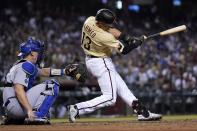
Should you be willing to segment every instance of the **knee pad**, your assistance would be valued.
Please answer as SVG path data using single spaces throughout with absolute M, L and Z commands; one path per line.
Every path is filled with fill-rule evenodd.
M 59 84 L 56 80 L 52 79 L 53 80 L 48 80 L 44 82 L 46 85 L 45 91 L 42 92 L 41 95 L 52 95 L 57 97 L 59 92 Z
M 142 105 L 141 102 L 137 101 L 139 100 L 134 100 L 132 104 L 132 107 L 135 113 L 137 113 L 139 115 L 143 115 L 144 117 L 148 117 L 149 115 L 149 113 L 145 106 Z
M 46 90 L 42 92 L 41 93 L 40 100 L 39 97 L 37 102 L 41 103 L 39 107 L 37 107 L 35 114 L 38 117 L 46 117 L 48 114 L 50 108 L 55 101 L 58 95 L 59 91 L 59 84 L 54 80 L 50 80 L 52 81 L 48 81 L 44 82 L 46 83 Z M 39 100 L 41 101 L 43 102 L 39 102 Z

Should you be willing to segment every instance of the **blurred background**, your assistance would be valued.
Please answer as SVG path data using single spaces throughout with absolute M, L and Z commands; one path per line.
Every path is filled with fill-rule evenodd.
M 99 8 L 108 8 L 114 11 L 117 16 L 117 26 L 120 30 L 129 32 L 132 36 L 136 36 L 152 34 L 176 26 L 184 24 L 188 25 L 188 32 L 180 33 L 147 41 L 143 46 L 136 49 L 129 54 L 125 56 L 114 54 L 112 58 L 117 69 L 129 87 L 133 92 L 151 111 L 164 114 L 197 114 L 197 35 L 196 31 L 197 27 L 197 0 L 55 0 L 1 0 L 0 5 L 0 78 L 2 79 L 12 65 L 17 59 L 19 44 L 26 40 L 29 36 L 33 36 L 38 39 L 45 41 L 47 48 L 45 62 L 45 67 L 50 66 L 56 68 L 65 67 L 68 63 L 79 62 L 84 63 L 85 56 L 80 46 L 81 29 L 84 21 L 89 16 L 94 16 Z M 61 85 L 59 96 L 51 111 L 52 117 L 59 118 L 65 117 L 66 109 L 66 105 L 91 99 L 101 94 L 96 79 L 90 75 L 89 79 L 83 85 L 72 80 L 68 77 L 57 78 Z M 90 114 L 99 117 L 105 116 L 128 115 L 132 114 L 131 110 L 119 97 L 115 106 L 111 107 L 107 107 Z M 37 83 L 42 82 L 45 78 L 38 78 Z M 0 114 L 2 114 L 3 110 L 1 105 Z M 1 96 L 3 87 L 0 87 L 1 91 Z M 0 104 L 2 105 L 2 99 L 0 99 Z M 0 86 L 3 86 L 1 81 Z

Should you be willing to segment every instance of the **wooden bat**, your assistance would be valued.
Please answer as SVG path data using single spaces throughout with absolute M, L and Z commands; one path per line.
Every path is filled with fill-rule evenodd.
M 184 31 L 187 29 L 186 25 L 180 25 L 182 26 L 178 26 L 164 31 L 151 35 L 148 36 L 144 39 L 148 39 L 153 38 L 159 36 L 163 36 L 168 35 L 179 32 Z

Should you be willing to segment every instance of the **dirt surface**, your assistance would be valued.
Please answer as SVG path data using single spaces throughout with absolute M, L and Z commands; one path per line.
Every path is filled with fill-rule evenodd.
M 181 120 L 177 121 L 169 121 L 149 122 L 145 122 L 129 121 L 109 122 L 92 122 L 72 123 L 53 123 L 50 125 L 1 125 L 0 127 L 0 131 L 6 131 L 10 130 L 15 131 L 197 131 L 197 120 Z

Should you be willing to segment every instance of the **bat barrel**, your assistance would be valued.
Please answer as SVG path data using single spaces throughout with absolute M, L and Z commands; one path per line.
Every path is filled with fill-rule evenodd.
M 186 26 L 184 25 L 180 25 L 182 26 L 179 26 L 166 30 L 162 32 L 160 32 L 161 37 L 162 36 L 165 35 L 169 35 L 175 33 L 186 30 Z
M 182 26 L 178 26 L 164 31 L 151 35 L 147 36 L 146 39 L 155 38 L 153 37 L 162 36 L 168 35 L 179 32 L 186 30 L 187 27 L 184 25 L 180 25 Z

